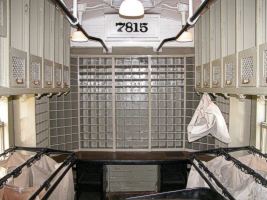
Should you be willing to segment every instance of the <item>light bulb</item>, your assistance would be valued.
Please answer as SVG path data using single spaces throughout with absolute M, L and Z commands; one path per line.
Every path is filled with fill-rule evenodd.
M 71 40 L 74 42 L 87 42 L 88 40 L 88 38 L 81 32 L 83 31 L 77 30 L 73 32 L 72 35 Z
M 121 4 L 120 6 L 119 13 L 121 15 L 124 17 L 142 17 L 144 14 L 144 7 L 142 3 L 138 0 L 124 0 Z

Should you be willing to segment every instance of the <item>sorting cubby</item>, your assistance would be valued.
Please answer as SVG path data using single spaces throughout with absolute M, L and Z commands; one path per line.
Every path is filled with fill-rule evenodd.
M 91 148 L 95 149 L 102 148 L 113 148 L 113 129 L 112 122 L 113 124 L 112 107 L 112 67 L 110 58 L 86 58 L 80 59 L 79 74 L 80 100 L 80 142 L 81 148 Z
M 116 147 L 120 149 L 131 149 L 135 148 L 139 149 L 148 148 L 149 130 L 149 120 L 148 113 L 149 106 L 148 102 L 149 100 L 148 67 L 148 58 L 136 58 L 131 57 L 127 58 L 115 58 L 115 79 L 116 117 Z
M 185 89 L 185 58 L 173 58 L 169 57 L 167 58 L 152 58 L 151 73 L 151 145 L 153 149 L 167 148 L 183 148 L 184 132 L 184 109 L 185 99 L 184 95 Z

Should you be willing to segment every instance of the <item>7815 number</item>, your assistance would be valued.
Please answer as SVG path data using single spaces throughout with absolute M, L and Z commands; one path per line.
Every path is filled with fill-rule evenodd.
M 144 33 L 148 31 L 148 23 L 135 23 L 129 22 L 125 23 L 119 22 L 117 24 L 116 22 L 116 27 L 118 27 L 117 32 L 125 32 L 123 31 L 130 32 L 142 32 Z

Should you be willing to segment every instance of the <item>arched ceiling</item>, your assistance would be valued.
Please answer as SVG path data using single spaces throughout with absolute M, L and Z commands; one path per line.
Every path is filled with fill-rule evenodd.
M 188 0 L 140 0 L 143 4 L 145 8 L 145 13 L 154 13 L 161 14 L 161 17 L 168 18 L 174 20 L 180 20 L 180 16 L 181 16 L 176 7 L 178 3 L 184 3 L 188 4 Z M 78 0 L 78 4 L 81 4 L 86 3 L 86 13 L 84 13 L 84 19 L 89 18 L 99 17 L 100 15 L 112 13 L 118 13 L 118 8 L 120 4 L 123 0 Z M 71 9 L 73 0 L 64 0 L 69 9 Z M 193 0 L 195 10 L 198 7 L 201 2 L 201 0 Z

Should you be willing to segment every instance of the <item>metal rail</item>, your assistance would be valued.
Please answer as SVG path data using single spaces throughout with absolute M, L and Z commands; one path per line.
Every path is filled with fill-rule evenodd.
M 43 190 L 44 189 L 48 189 L 50 190 L 46 191 L 50 193 L 46 193 L 42 199 L 43 200 L 48 199 L 51 194 L 62 179 L 71 167 L 75 164 L 76 160 L 74 152 L 67 157 L 67 158 L 51 175 L 38 189 L 29 199 L 30 200 L 35 200 L 38 196 Z M 54 184 L 51 187 L 51 183 L 53 180 L 65 166 L 68 166 Z
M 157 49 L 158 52 L 166 42 L 175 41 L 177 39 L 186 31 L 192 26 L 191 23 L 187 22 L 176 36 L 164 39 L 160 44 Z M 212 0 L 205 0 L 199 7 L 189 20 L 191 22 L 195 21 L 199 16 L 201 13 Z
M 208 150 L 206 151 L 196 152 L 195 155 L 208 154 L 214 154 L 218 156 L 223 156 L 225 160 L 233 162 L 233 163 L 238 169 L 247 174 L 252 176 L 254 179 L 256 183 L 258 183 L 267 188 L 267 180 L 262 176 L 254 170 L 249 167 L 238 160 L 229 154 L 231 152 L 246 150 L 251 153 L 256 154 L 257 154 L 261 157 L 267 158 L 265 157 L 267 156 L 263 154 L 253 147 L 247 146 L 245 147 L 227 148 L 221 148 Z
M 221 190 L 223 195 L 227 197 L 227 198 L 231 200 L 235 200 L 235 199 L 229 192 L 220 182 L 210 170 L 198 159 L 194 156 L 193 155 L 191 162 L 194 167 L 205 181 L 210 187 L 213 190 L 217 192 L 218 192 L 212 185 L 205 176 L 202 172 L 201 169 L 203 169 L 208 176 L 212 179 Z M 199 167 L 194 163 L 194 160 L 198 163 Z
M 78 24 L 76 25 L 77 29 L 81 31 L 89 40 L 97 41 L 97 42 L 101 43 L 101 44 L 107 53 L 108 51 L 108 49 L 104 42 L 101 38 L 90 36 L 83 28 L 80 23 L 76 23 Z M 52 0 L 56 3 L 55 4 L 59 6 L 72 22 L 74 23 L 78 22 L 78 19 L 73 16 L 72 14 L 64 4 L 61 0 Z

